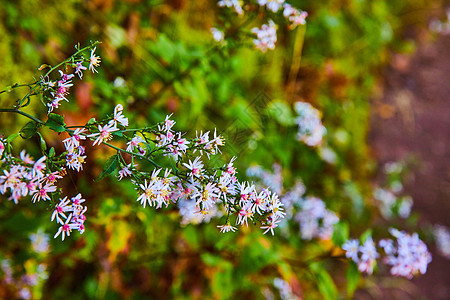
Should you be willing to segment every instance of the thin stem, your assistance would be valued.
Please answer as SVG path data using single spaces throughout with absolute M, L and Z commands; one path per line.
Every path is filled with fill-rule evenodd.
M 92 47 L 101 42 L 96 41 L 90 45 L 83 48 L 79 50 L 72 55 L 68 58 L 64 60 L 50 69 L 42 78 L 46 77 L 52 72 L 59 67 L 64 64 L 71 61 L 73 57 L 86 50 Z M 34 91 L 41 83 L 43 79 L 42 79 L 35 83 L 35 84 L 25 96 L 19 101 L 17 106 L 20 107 L 24 101 L 27 97 L 31 96 Z
M 34 82 L 29 84 L 19 84 L 17 83 L 10 86 L 9 86 L 3 90 L 1 92 L 0 90 L 0 94 L 7 92 L 11 92 L 13 90 L 11 89 L 22 87 L 31 87 L 29 86 L 33 85 L 37 83 L 37 81 Z
M 18 109 L 6 109 L 0 108 L 0 112 L 12 112 L 20 114 L 34 121 L 43 125 L 45 124 L 44 122 L 31 115 L 28 114 Z
M 153 164 L 156 168 L 157 167 L 161 168 L 161 166 L 160 166 L 156 163 L 150 159 L 142 155 L 138 154 L 125 150 L 122 149 L 111 144 L 107 142 L 103 141 L 103 145 L 104 144 L 116 150 L 121 152 L 128 153 L 128 154 L 136 156 L 146 160 Z

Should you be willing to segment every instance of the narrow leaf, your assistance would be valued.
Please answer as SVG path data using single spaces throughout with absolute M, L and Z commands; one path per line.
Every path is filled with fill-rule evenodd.
M 100 174 L 96 181 L 97 182 L 101 180 L 106 176 L 110 174 L 115 171 L 118 166 L 119 161 L 118 156 L 119 155 L 113 155 L 115 156 L 111 156 L 106 162 L 104 166 L 103 170 Z

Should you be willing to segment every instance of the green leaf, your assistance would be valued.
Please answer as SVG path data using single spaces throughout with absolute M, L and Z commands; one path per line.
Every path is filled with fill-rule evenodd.
M 347 286 L 347 293 L 349 297 L 352 297 L 355 291 L 358 286 L 359 281 L 361 277 L 361 274 L 358 269 L 356 264 L 354 262 L 350 262 L 349 266 L 346 272 Z
M 16 133 L 14 134 L 13 134 L 9 136 L 8 137 L 6 140 L 8 144 L 10 143 L 20 135 L 20 133 Z
M 61 132 L 65 131 L 66 124 L 64 121 L 64 117 L 63 117 L 60 115 L 52 113 L 50 113 L 48 117 L 48 119 L 45 125 L 51 129 L 56 132 Z
M 43 152 L 47 150 L 47 145 L 45 141 L 45 140 L 41 134 L 42 133 L 37 132 L 38 136 L 39 134 L 40 140 L 41 149 Z
M 21 129 L 20 134 L 23 139 L 28 139 L 35 135 L 37 133 L 38 127 L 38 123 L 34 122 L 35 121 L 30 121 Z
M 365 243 L 368 238 L 372 236 L 372 229 L 367 229 L 362 235 L 361 233 L 360 240 L 360 241 L 362 244 Z
M 96 119 L 95 118 L 91 118 L 86 124 L 87 125 L 95 125 L 96 121 Z
M 48 157 L 51 158 L 55 156 L 55 151 L 54 147 L 51 147 L 49 151 L 49 153 Z
M 334 244 L 338 246 L 341 246 L 348 240 L 349 236 L 349 228 L 348 223 L 344 222 L 340 222 L 334 225 L 332 240 Z
M 315 273 L 319 290 L 323 297 L 327 300 L 332 300 L 337 299 L 338 294 L 338 290 L 331 277 L 320 263 L 314 263 L 310 265 L 311 270 Z
M 110 157 L 106 162 L 104 166 L 103 170 L 100 174 L 96 181 L 97 182 L 101 180 L 106 176 L 110 174 L 115 171 L 118 166 L 119 162 L 119 158 L 117 154 L 115 155 Z

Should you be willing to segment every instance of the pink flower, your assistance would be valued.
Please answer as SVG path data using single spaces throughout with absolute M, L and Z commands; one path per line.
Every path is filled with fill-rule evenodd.
M 55 235 L 54 238 L 57 238 L 61 233 L 62 235 L 62 241 L 64 240 L 66 235 L 69 236 L 72 230 L 72 229 L 76 229 L 78 226 L 77 224 L 69 223 L 70 222 L 72 218 L 72 214 L 70 214 L 67 218 L 65 222 L 65 223 L 62 224 Z
M 82 71 L 87 69 L 86 67 L 82 65 L 82 61 L 76 63 L 76 67 L 75 74 L 77 74 L 78 75 L 80 79 L 82 79 L 83 73 Z
M 39 184 L 38 189 L 34 191 L 34 194 L 32 198 L 33 203 L 42 199 L 45 201 L 47 200 L 51 200 L 50 195 L 49 197 L 48 193 L 53 192 L 55 192 L 57 188 L 53 185 L 47 183 L 45 186 L 42 186 L 42 184 Z
M 56 217 L 57 222 L 61 224 L 64 224 L 64 220 L 60 218 L 62 217 L 65 219 L 67 219 L 67 217 L 64 213 L 64 212 L 71 211 L 73 210 L 72 206 L 67 204 L 70 204 L 70 200 L 67 199 L 67 197 L 62 198 L 64 199 L 60 199 L 60 203 L 56 205 L 51 217 L 51 221 L 53 221 Z
M 134 149 L 134 148 L 138 146 L 138 144 L 146 142 L 141 138 L 142 137 L 136 135 L 136 136 L 133 137 L 132 140 L 127 143 L 127 146 L 126 151 L 132 152 Z
M 108 140 L 112 139 L 112 132 L 120 130 L 117 128 L 112 126 L 112 125 L 109 124 L 102 127 L 103 126 L 98 125 L 98 128 L 99 132 L 97 133 L 91 134 L 87 136 L 89 137 L 93 137 L 98 136 L 96 140 L 94 141 L 93 146 L 98 145 L 104 141 L 110 141 Z
M 260 227 L 262 229 L 266 229 L 264 233 L 262 234 L 265 234 L 270 230 L 273 236 L 274 234 L 274 233 L 273 229 L 277 227 L 278 227 L 278 223 L 282 220 L 276 219 L 272 219 L 268 225 Z
M 191 171 L 191 177 L 198 177 L 202 174 L 203 170 L 203 164 L 200 160 L 200 157 L 196 157 L 192 163 L 190 159 L 189 162 L 189 164 L 185 163 L 183 163 L 184 166 Z

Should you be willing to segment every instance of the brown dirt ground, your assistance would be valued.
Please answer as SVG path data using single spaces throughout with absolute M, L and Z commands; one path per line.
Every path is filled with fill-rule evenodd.
M 371 122 L 371 131 L 369 135 L 369 141 L 372 147 L 374 156 L 382 167 L 385 162 L 403 160 L 413 156 L 418 163 L 412 170 L 412 174 L 405 186 L 405 192 L 413 197 L 414 201 L 413 210 L 421 215 L 419 225 L 434 224 L 441 224 L 450 227 L 450 161 L 449 157 L 450 133 L 450 36 L 441 35 L 432 40 L 422 41 L 415 54 L 411 56 L 396 55 L 387 71 L 384 79 L 382 96 L 372 101 L 373 112 Z M 412 295 L 393 297 L 397 299 L 450 299 L 450 260 L 436 253 L 433 245 L 428 245 L 432 248 L 433 259 L 426 275 L 412 280 L 418 287 L 418 291 Z

